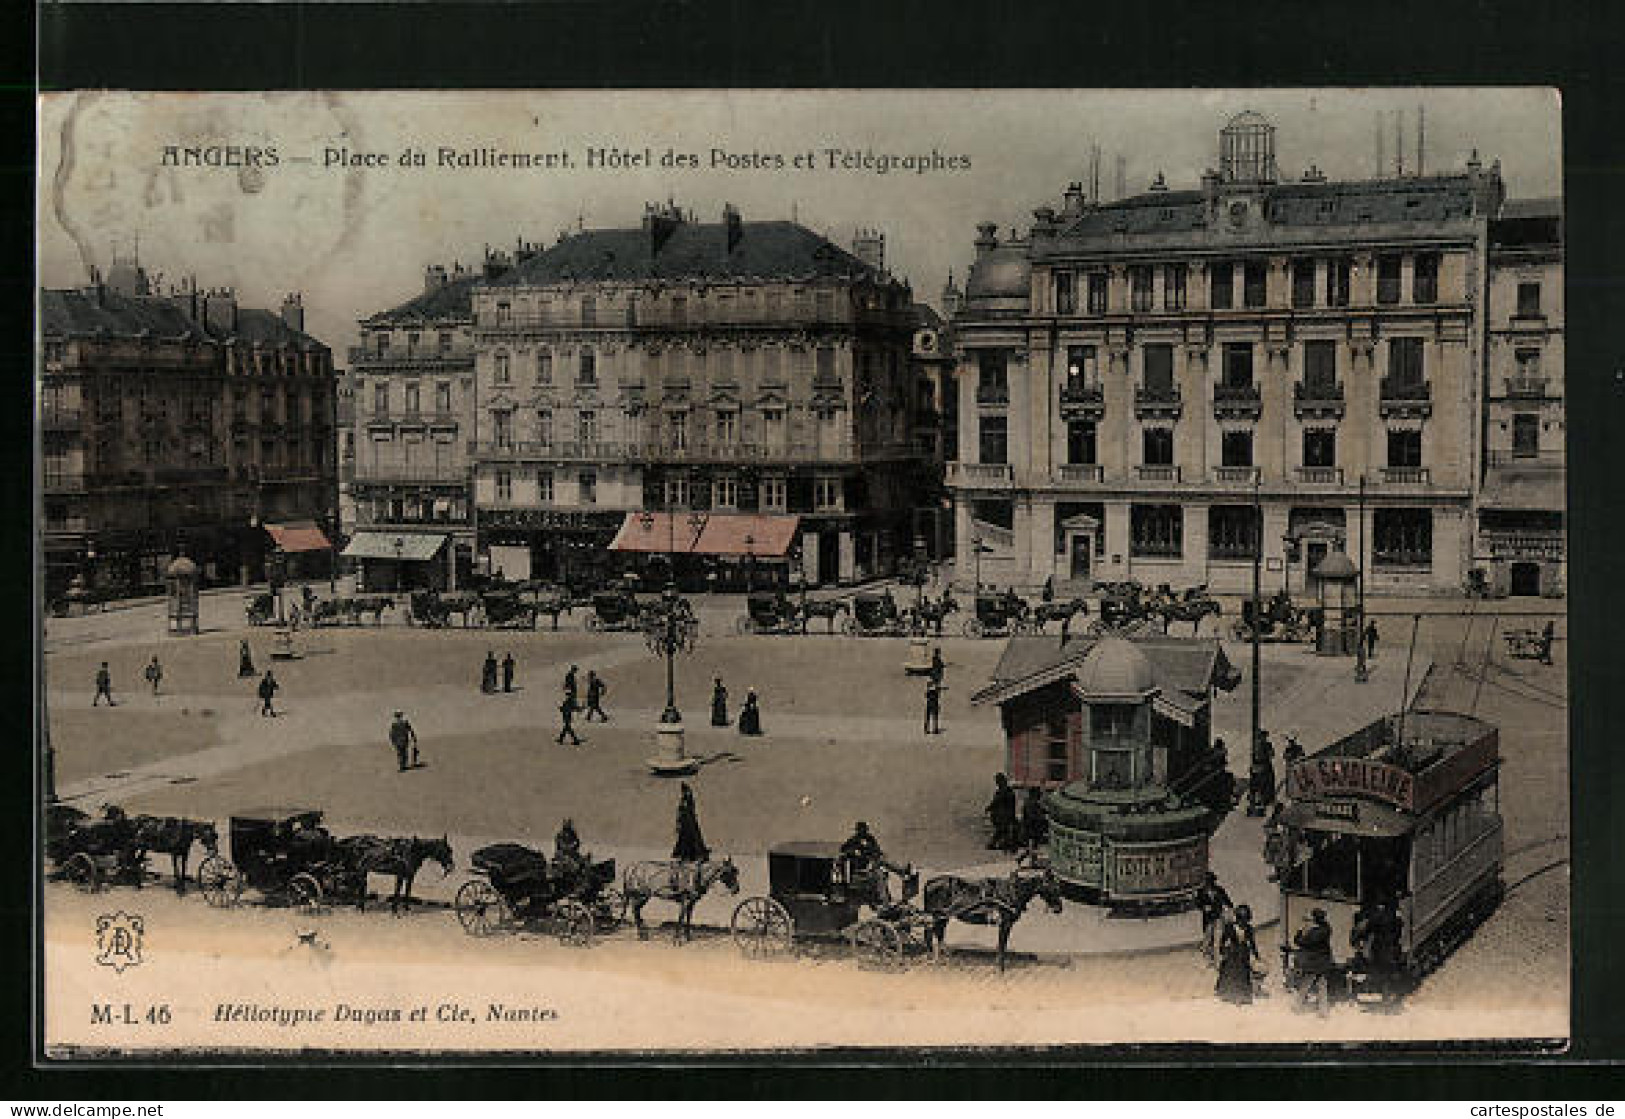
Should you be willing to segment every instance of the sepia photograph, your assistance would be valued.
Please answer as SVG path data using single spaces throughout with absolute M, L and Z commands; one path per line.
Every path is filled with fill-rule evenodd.
M 1194 1058 L 1225 1046 L 1562 1050 L 1571 1033 L 1562 111 L 1552 88 L 59 93 L 39 96 L 35 562 L 40 1054 L 48 1062 L 354 1056 L 428 1060 L 909 1052 L 1080 1053 L 1131 1045 Z

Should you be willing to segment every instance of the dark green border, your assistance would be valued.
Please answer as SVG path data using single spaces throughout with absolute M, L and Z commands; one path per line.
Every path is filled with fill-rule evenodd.
M 1310 1064 L 1267 1071 L 1223 1066 L 1269 1058 L 1267 1053 L 1210 1054 L 1217 1068 L 1011 1068 L 1009 1058 L 900 1055 L 903 1066 L 884 1069 L 692 1068 L 370 1070 L 166 1072 L 30 1070 L 28 824 L 28 657 L 19 641 L 9 652 L 4 730 L 12 772 L 0 934 L 4 937 L 5 1051 L 12 1072 L 0 1095 L 27 1098 L 356 1096 L 873 1096 L 1277 1097 L 1620 1098 L 1618 1072 L 1573 1062 L 1625 1057 L 1625 873 L 1625 824 L 1612 822 L 1625 787 L 1608 699 L 1625 691 L 1610 639 L 1617 615 L 1625 470 L 1619 456 L 1625 361 L 1609 338 L 1625 315 L 1618 200 L 1625 199 L 1625 165 L 1619 155 L 1622 19 L 1605 0 L 1538 6 L 1448 0 L 1421 5 L 1369 0 L 1086 5 L 1079 0 L 969 5 L 934 0 L 734 0 L 724 3 L 559 0 L 534 4 L 276 5 L 47 4 L 38 12 L 41 87 L 185 89 L 706 86 L 936 86 L 1555 85 L 1563 89 L 1569 246 L 1567 328 L 1572 544 L 1570 601 L 1588 604 L 1570 618 L 1575 758 L 1575 1046 L 1563 1057 L 1425 1056 L 1380 1072 L 1340 1063 L 1354 1054 L 1317 1049 Z M 25 214 L 32 215 L 32 103 L 24 35 L 0 46 L 5 78 L 0 131 L 11 142 L 0 175 L 8 201 L 0 227 L 17 263 L 0 277 L 12 315 L 0 347 L 13 391 L 0 510 L 9 526 L 4 604 L 19 636 L 28 632 L 28 437 L 32 270 Z M 1154 1052 L 1078 1053 L 1077 1060 L 1168 1060 Z

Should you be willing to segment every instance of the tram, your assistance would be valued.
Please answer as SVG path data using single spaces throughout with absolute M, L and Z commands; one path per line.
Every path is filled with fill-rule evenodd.
M 1314 909 L 1324 910 L 1332 927 L 1332 948 L 1339 962 L 1350 957 L 1352 925 L 1362 906 L 1388 905 L 1400 916 L 1399 963 L 1414 980 L 1432 970 L 1492 912 L 1502 898 L 1503 828 L 1499 802 L 1499 731 L 1491 724 L 1457 712 L 1416 710 L 1380 719 L 1289 767 L 1277 860 L 1284 939 L 1303 927 Z

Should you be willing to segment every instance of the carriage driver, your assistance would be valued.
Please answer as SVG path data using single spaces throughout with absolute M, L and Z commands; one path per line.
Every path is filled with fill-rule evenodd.
M 881 847 L 865 821 L 858 821 L 854 827 L 854 832 L 841 846 L 841 856 L 846 865 L 849 890 L 855 895 L 872 897 L 877 905 L 888 904 L 891 900 L 885 871 L 903 875 L 908 873 L 908 868 L 901 867 L 887 860 Z

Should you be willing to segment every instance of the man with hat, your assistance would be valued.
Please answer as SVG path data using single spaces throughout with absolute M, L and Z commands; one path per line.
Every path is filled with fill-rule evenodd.
M 1195 899 L 1202 920 L 1202 953 L 1211 962 L 1217 963 L 1219 944 L 1218 935 L 1226 910 L 1230 909 L 1232 903 L 1227 891 L 1219 883 L 1216 875 L 1212 870 L 1205 872 L 1202 886 L 1198 888 Z
M 417 737 L 414 729 L 406 719 L 402 710 L 396 710 L 389 731 L 389 739 L 397 757 L 399 772 L 405 772 L 408 768 L 408 748 L 411 752 L 411 766 L 415 767 L 418 763 Z
M 1306 1006 L 1313 1001 L 1323 1017 L 1329 1013 L 1330 992 L 1329 985 L 1330 975 L 1335 967 L 1332 949 L 1332 932 L 1325 909 L 1317 907 L 1311 910 L 1305 925 L 1294 934 L 1293 941 L 1296 957 L 1296 968 L 1299 975 L 1299 1006 Z

